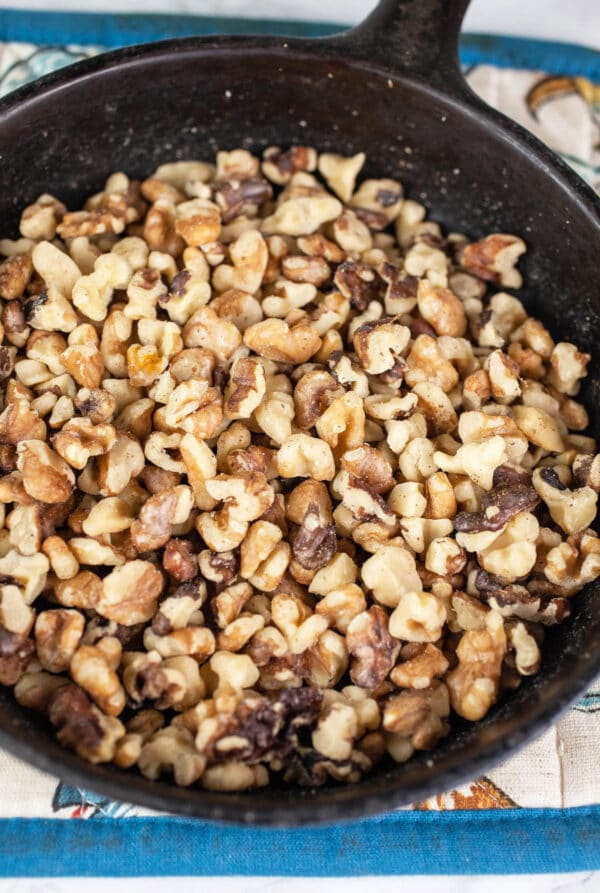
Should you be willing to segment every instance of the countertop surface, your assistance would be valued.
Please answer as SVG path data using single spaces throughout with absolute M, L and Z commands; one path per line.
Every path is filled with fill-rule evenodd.
M 254 18 L 302 19 L 307 21 L 358 22 L 376 5 L 373 0 L 304 0 L 300 3 L 295 0 L 133 0 L 34 0 L 4 0 L 3 5 L 13 8 L 38 9 L 62 9 L 86 11 L 158 12 L 227 15 Z M 572 0 L 567 4 L 560 0 L 472 0 L 465 22 L 465 30 L 473 32 L 505 34 L 580 43 L 600 50 L 600 5 L 598 0 Z
M 180 893 L 196 893 L 203 889 L 215 893 L 308 893 L 363 893 L 376 883 L 377 893 L 397 893 L 405 882 L 411 893 L 510 893 L 596 893 L 600 890 L 600 872 L 579 872 L 570 874 L 480 876 L 343 878 L 273 878 L 267 877 L 191 878 L 85 879 L 25 879 L 0 881 L 0 893 L 103 893 L 164 893 L 165 889 L 173 889 Z

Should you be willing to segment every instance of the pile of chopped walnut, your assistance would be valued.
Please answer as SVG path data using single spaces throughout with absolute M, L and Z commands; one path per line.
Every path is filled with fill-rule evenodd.
M 163 165 L 141 183 L 118 172 L 76 212 L 46 193 L 22 213 L 19 240 L 0 239 L 3 410 L 0 415 L 0 683 L 13 687 L 17 702 L 46 716 L 60 742 L 85 758 L 220 791 L 265 786 L 274 772 L 291 785 L 357 780 L 387 756 L 402 762 L 449 733 L 453 713 L 476 722 L 498 699 L 539 669 L 544 627 L 567 617 L 572 596 L 600 574 L 600 541 L 590 527 L 596 513 L 600 468 L 585 409 L 575 399 L 590 356 L 553 337 L 508 290 L 522 286 L 516 263 L 527 246 L 515 235 L 492 234 L 478 241 L 441 230 L 393 179 L 356 181 L 365 155 L 347 158 L 299 146 L 266 149 L 261 161 L 243 149 L 217 153 L 216 164 L 185 160 Z

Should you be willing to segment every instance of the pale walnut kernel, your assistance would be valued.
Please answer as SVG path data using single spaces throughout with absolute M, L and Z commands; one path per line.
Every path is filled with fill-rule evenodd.
M 156 611 L 157 601 L 163 587 L 163 575 L 151 562 L 135 559 L 113 569 L 102 581 L 102 591 L 95 607 L 98 613 L 110 620 L 114 620 L 126 626 L 130 626 L 150 619 Z
M 40 502 L 53 504 L 63 502 L 68 499 L 74 489 L 75 479 L 73 472 L 63 458 L 51 449 L 41 440 L 22 440 L 18 446 L 17 466 L 23 477 L 23 483 L 26 493 Z
M 70 672 L 75 682 L 90 695 L 104 713 L 110 716 L 116 716 L 120 714 L 125 706 L 126 696 L 118 675 L 115 671 L 120 662 L 122 650 L 119 640 L 110 637 L 102 638 L 96 645 L 81 645 L 75 652 L 71 660 Z

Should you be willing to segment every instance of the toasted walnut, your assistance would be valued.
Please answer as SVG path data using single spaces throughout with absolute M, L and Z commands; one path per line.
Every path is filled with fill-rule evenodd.
M 426 517 L 434 519 L 451 519 L 456 515 L 457 507 L 457 502 L 453 487 L 447 475 L 443 472 L 437 472 L 427 479 L 425 487 L 427 496 L 427 504 L 425 514 Z
M 388 630 L 388 614 L 380 606 L 373 606 L 368 610 L 356 615 L 347 626 L 346 639 L 348 649 L 353 658 L 350 673 L 353 683 L 361 687 L 370 689 L 377 688 L 384 680 L 394 665 L 401 645 Z
M 0 627 L 11 633 L 27 636 L 30 632 L 35 620 L 35 614 L 26 602 L 24 594 L 17 585 L 5 584 L 0 587 Z
M 560 392 L 570 395 L 575 395 L 579 392 L 580 381 L 586 374 L 586 367 L 591 355 L 580 352 L 573 344 L 566 342 L 561 342 L 553 348 L 550 360 L 551 370 L 548 381 Z
M 71 469 L 64 459 L 52 450 L 42 440 L 22 440 L 17 447 L 18 456 L 16 465 L 23 476 L 23 483 L 26 493 L 35 499 L 41 502 L 54 504 L 63 502 L 68 499 L 74 488 L 75 478 Z
M 66 607 L 74 607 L 88 609 L 94 609 L 102 594 L 102 580 L 95 574 L 88 570 L 79 572 L 73 577 L 58 583 L 54 590 L 58 603 Z
M 167 489 L 152 496 L 143 504 L 138 517 L 132 524 L 130 530 L 132 542 L 139 553 L 155 550 L 165 545 L 172 535 L 172 528 L 174 523 L 177 500 L 175 489 Z
M 0 436 L 3 442 L 15 446 L 24 441 L 33 440 L 43 440 L 46 435 L 46 426 L 35 409 L 27 399 L 18 397 L 10 401 L 0 416 Z
M 524 242 L 516 236 L 501 234 L 493 234 L 479 241 L 467 244 L 460 254 L 460 263 L 469 272 L 480 278 L 505 287 L 518 288 L 522 285 L 522 277 L 515 267 L 519 257 L 527 250 Z
M 361 253 L 368 250 L 372 247 L 373 241 L 369 226 L 352 210 L 346 209 L 334 223 L 333 228 L 334 236 L 338 244 L 345 252 L 354 253 Z
M 335 527 L 331 522 L 330 505 L 321 501 L 309 501 L 305 508 L 299 527 L 294 531 L 292 541 L 292 553 L 295 560 L 304 570 L 315 571 L 325 566 L 337 551 L 337 540 Z M 288 517 L 291 510 L 288 503 Z M 314 483 L 307 480 L 307 484 Z
M 59 580 L 68 580 L 76 576 L 79 570 L 79 563 L 75 557 L 68 544 L 59 536 L 51 535 L 44 540 L 41 546 L 42 552 L 48 557 L 51 569 Z
M 321 339 L 316 330 L 306 317 L 302 316 L 297 319 L 280 320 L 274 318 L 261 321 L 249 327 L 244 334 L 244 343 L 252 350 L 262 357 L 283 362 L 292 362 L 298 364 L 307 362 L 319 348 L 321 344 Z
M 271 146 L 263 151 L 262 171 L 269 180 L 279 185 L 287 184 L 296 171 L 313 171 L 317 165 L 317 153 L 313 148 L 295 145 L 285 152 L 278 147 Z
M 154 201 L 145 218 L 143 230 L 143 237 L 151 250 L 168 253 L 173 256 L 178 256 L 183 250 L 185 243 L 175 230 L 175 205 L 171 199 L 163 195 Z
M 394 369 L 400 364 L 402 372 L 406 366 L 401 355 L 407 346 L 410 339 L 410 330 L 406 327 L 393 322 L 390 317 L 365 323 L 354 332 L 354 346 L 361 365 L 366 372 L 375 375 Z
M 359 153 L 352 157 L 346 157 L 329 153 L 324 153 L 319 156 L 318 163 L 318 169 L 328 184 L 343 202 L 347 203 L 351 198 L 354 192 L 356 178 L 364 164 L 366 157 L 364 153 Z
M 557 418 L 538 408 L 531 406 L 519 406 L 513 406 L 513 416 L 519 428 L 532 443 L 551 452 L 560 452 L 564 449 L 563 430 L 561 424 Z
M 447 616 L 445 606 L 435 595 L 421 591 L 403 593 L 389 620 L 390 633 L 399 639 L 411 642 L 434 642 L 439 639 Z
M 452 708 L 461 716 L 472 721 L 476 721 L 482 718 L 496 700 L 503 658 L 506 651 L 506 638 L 502 617 L 492 610 L 486 617 L 486 629 L 469 631 L 463 634 L 456 650 L 459 666 L 446 676 Z
M 404 647 L 401 652 L 401 660 L 390 673 L 390 677 L 393 683 L 401 688 L 424 689 L 430 687 L 434 679 L 443 675 L 449 667 L 449 663 L 441 650 L 431 643 L 423 645 L 415 644 Z
M 538 494 L 547 506 L 554 521 L 568 534 L 576 534 L 588 527 L 596 516 L 598 495 L 591 487 L 585 486 L 572 490 L 567 488 L 562 482 L 556 470 L 549 467 L 534 470 L 532 482 Z
M 48 713 L 50 721 L 57 729 L 58 740 L 65 746 L 74 749 L 81 756 L 94 763 L 110 761 L 114 755 L 117 742 L 124 734 L 125 729 L 121 722 L 113 716 L 107 716 L 91 703 L 82 689 L 75 685 L 62 685 L 49 699 Z
M 23 634 L 12 632 L 0 626 L 0 684 L 8 686 L 17 684 L 25 672 L 35 649 L 33 641 Z
M 266 392 L 266 381 L 264 369 L 261 363 L 254 359 L 241 357 L 232 364 L 229 380 L 225 393 L 224 402 L 224 411 L 227 418 L 234 419 L 249 418 L 260 403 Z
M 279 593 L 274 596 L 271 604 L 272 620 L 285 636 L 292 654 L 301 654 L 316 645 L 320 636 L 327 628 L 328 622 L 325 617 L 312 613 L 306 604 L 296 596 Z
M 403 593 L 420 590 L 420 581 L 413 556 L 407 549 L 394 545 L 385 545 L 364 563 L 361 574 L 366 587 L 371 590 L 375 599 L 382 604 L 388 607 L 396 607 Z
M 545 558 L 544 574 L 550 582 L 559 586 L 566 595 L 571 595 L 593 580 L 597 578 L 600 572 L 600 542 L 592 531 L 587 531 L 581 536 L 570 536 L 566 542 L 561 542 L 549 550 Z
M 219 265 L 213 274 L 213 286 L 219 292 L 224 292 L 231 288 L 239 289 L 252 295 L 259 289 L 268 260 L 268 250 L 265 242 L 261 234 L 255 230 L 248 230 L 240 235 L 229 247 L 229 255 L 232 263 Z
M 199 347 L 211 351 L 219 361 L 224 362 L 228 361 L 241 344 L 242 337 L 234 323 L 224 319 L 220 319 L 212 307 L 200 307 L 189 319 L 182 332 L 184 344 L 188 348 Z
M 199 508 L 205 510 L 210 510 L 215 507 L 215 500 L 208 494 L 205 484 L 206 480 L 215 476 L 217 471 L 217 460 L 214 454 L 202 439 L 192 434 L 185 434 L 180 443 L 180 451 L 189 482 L 193 492 L 195 505 Z
M 274 492 L 263 474 L 252 473 L 244 476 L 226 475 L 218 475 L 205 483 L 208 493 L 217 502 L 223 502 L 222 507 L 217 511 L 203 513 L 198 517 L 196 525 L 199 532 L 210 549 L 217 552 L 224 552 L 239 546 L 247 533 L 249 522 L 258 519 L 274 500 Z
M 437 334 L 460 337 L 466 333 L 466 317 L 463 304 L 449 289 L 433 285 L 423 280 L 418 285 L 418 308 L 421 315 L 432 327 Z
M 133 509 L 124 499 L 117 497 L 109 497 L 98 502 L 91 508 L 89 513 L 82 523 L 82 530 L 88 536 L 94 537 L 106 534 L 117 533 L 128 529 L 133 521 Z
M 436 465 L 444 471 L 465 474 L 476 484 L 487 490 L 492 488 L 494 470 L 506 461 L 506 444 L 500 435 L 487 438 L 480 443 L 469 443 L 460 447 L 454 456 L 450 456 L 439 451 L 435 452 L 433 458 Z
M 460 572 L 464 567 L 466 563 L 466 555 L 463 549 L 452 539 L 448 537 L 443 537 L 432 540 L 428 547 L 425 562 L 426 569 L 442 577 L 450 577 Z
M 463 547 L 470 551 L 477 550 L 480 563 L 485 570 L 510 582 L 527 575 L 533 568 L 536 558 L 536 541 L 539 531 L 539 525 L 536 518 L 530 512 L 519 512 L 508 523 L 501 533 L 473 534 L 457 534 L 457 539 Z M 468 537 L 480 537 L 480 542 L 474 541 Z M 485 542 L 484 537 L 489 538 Z
M 218 205 L 204 199 L 195 198 L 189 201 L 179 202 L 175 210 L 175 231 L 188 245 L 200 246 L 215 242 L 219 239 L 221 232 L 221 217 Z
M 330 404 L 335 395 L 341 393 L 339 386 L 334 378 L 326 370 L 318 369 L 313 369 L 302 376 L 297 382 L 294 392 L 295 422 L 300 428 L 305 429 L 312 428 L 324 411 Z
M 381 315 L 381 303 L 387 290 L 386 283 L 376 270 L 366 264 L 349 261 L 338 266 L 334 278 L 334 283 L 342 295 L 349 300 L 351 307 L 360 312 L 365 311 L 369 308 Z
M 125 561 L 125 556 L 121 550 L 111 545 L 103 543 L 96 539 L 83 537 L 74 537 L 68 542 L 71 550 L 80 564 L 104 566 L 121 566 Z
M 454 367 L 445 357 L 440 348 L 437 340 L 429 335 L 424 334 L 418 336 L 414 341 L 406 360 L 408 367 L 404 373 L 404 378 L 407 384 L 412 387 L 421 381 L 428 381 L 438 386 L 446 393 L 450 392 L 457 385 L 459 378 L 458 373 Z
M 98 455 L 97 463 L 98 471 L 98 486 L 101 496 L 116 496 L 120 494 L 134 477 L 140 474 L 144 466 L 144 454 L 137 440 L 123 432 L 117 432 L 116 439 L 109 451 Z
M 60 201 L 50 194 L 44 193 L 31 205 L 27 206 L 22 213 L 19 225 L 19 230 L 24 237 L 37 241 L 53 239 L 56 233 L 56 228 L 66 212 L 66 207 Z
M 68 670 L 83 633 L 85 622 L 84 616 L 77 611 L 60 609 L 53 611 L 43 611 L 38 615 L 35 625 L 35 635 L 37 655 L 43 667 L 53 673 L 61 673 Z
M 351 198 L 350 203 L 353 207 L 383 214 L 388 222 L 393 221 L 397 216 L 402 206 L 403 198 L 403 188 L 398 181 L 391 179 L 370 179 L 362 182 L 359 188 Z
M 316 423 L 316 429 L 320 439 L 327 443 L 336 457 L 363 444 L 365 437 L 365 414 L 362 400 L 355 392 L 351 391 L 334 399 Z
M 309 283 L 292 281 L 288 279 L 278 279 L 273 286 L 273 293 L 265 297 L 261 305 L 261 309 L 266 316 L 283 319 L 290 313 L 312 303 L 317 297 L 316 285 Z
M 414 481 L 409 481 L 395 485 L 388 498 L 387 502 L 391 510 L 401 517 L 420 517 L 425 513 L 427 506 L 427 500 L 423 493 L 423 485 Z
M 474 512 L 461 512 L 455 519 L 455 530 L 462 532 L 476 532 L 486 530 L 499 531 L 513 517 L 520 511 L 532 511 L 538 503 L 538 497 L 536 492 L 532 487 L 527 476 L 527 481 L 523 483 L 519 481 L 508 480 L 504 483 L 499 483 L 490 491 L 483 496 L 480 502 L 480 511 Z M 495 479 L 502 467 L 498 467 L 495 472 Z
M 342 468 L 361 479 L 378 494 L 384 494 L 391 490 L 395 482 L 391 463 L 384 453 L 378 449 L 365 444 L 343 454 L 340 463 Z
M 128 626 L 149 620 L 156 611 L 157 600 L 163 588 L 163 575 L 151 562 L 135 559 L 115 568 L 102 580 L 102 591 L 95 607 L 99 614 L 106 618 Z
M 342 760 L 347 759 L 351 756 L 354 740 L 358 732 L 356 714 L 352 707 L 335 701 L 320 717 L 317 727 L 313 733 L 312 740 L 313 745 L 318 752 L 334 760 Z
M 364 594 L 360 587 L 351 583 L 329 592 L 316 604 L 315 613 L 326 617 L 331 625 L 343 634 L 347 633 L 349 625 L 356 616 L 366 611 L 367 606 Z
M 72 294 L 73 304 L 90 319 L 100 321 L 106 317 L 108 306 L 112 298 L 114 290 L 124 288 L 128 285 L 132 271 L 130 265 L 124 258 L 114 254 L 106 254 L 98 257 L 95 263 L 93 273 L 78 279 L 73 286 Z
M 447 734 L 449 729 L 446 719 L 450 712 L 450 706 L 447 687 L 442 683 L 435 682 L 430 687 L 417 690 L 411 688 L 393 696 L 386 702 L 383 713 L 383 726 L 388 734 L 387 747 L 394 759 L 398 761 L 408 758 L 414 749 L 429 749 L 435 745 L 440 738 Z M 404 743 L 406 756 L 402 752 L 401 743 Z
M 168 397 L 164 417 L 167 424 L 172 428 L 187 432 L 201 438 L 211 438 L 218 429 L 223 419 L 223 397 L 217 388 L 209 387 L 206 381 L 190 379 L 176 386 Z
M 335 517 L 338 524 L 342 523 L 343 510 L 349 513 L 349 520 L 351 531 L 362 523 L 380 523 L 391 531 L 396 525 L 396 519 L 383 498 L 364 480 L 343 470 L 335 479 L 335 486 L 341 497 L 343 503 L 335 510 Z
M 0 264 L 0 297 L 7 301 L 19 298 L 23 295 L 25 291 L 33 271 L 33 264 L 29 254 L 15 254 Z
M 537 643 L 535 639 L 528 631 L 524 623 L 518 622 L 508 630 L 508 641 L 515 653 L 515 666 L 519 674 L 525 676 L 534 674 L 539 670 L 541 659 L 540 651 Z
M 104 455 L 108 453 L 116 442 L 117 437 L 115 429 L 112 425 L 102 423 L 95 426 L 89 418 L 76 418 L 66 422 L 58 434 L 54 438 L 54 445 L 58 454 L 74 468 L 83 469 L 86 465 L 90 457 Z
M 415 431 L 421 430 L 421 422 L 418 423 L 418 427 L 410 420 L 408 424 L 402 422 L 391 425 L 387 423 L 390 430 L 387 440 L 393 452 L 399 451 L 398 463 L 400 471 L 406 480 L 422 483 L 435 473 L 440 464 L 436 458 L 434 462 L 434 447 L 432 442 L 423 436 L 414 436 Z M 426 423 L 423 415 L 419 412 L 416 417 L 422 421 L 422 429 L 426 434 Z
M 115 671 L 120 661 L 122 648 L 117 639 L 108 637 L 103 639 L 95 646 L 81 645 L 73 654 L 70 665 L 70 670 L 73 680 L 85 691 L 90 695 L 104 713 L 110 716 L 116 716 L 121 713 L 125 705 L 125 692 Z
M 295 434 L 288 438 L 281 446 L 278 453 L 277 464 L 279 474 L 284 478 L 305 477 L 320 481 L 333 479 L 335 472 L 334 459 L 329 445 L 325 441 L 303 434 Z
M 341 203 L 334 197 L 323 191 L 316 195 L 307 195 L 290 198 L 282 202 L 273 214 L 265 218 L 262 223 L 262 232 L 269 235 L 276 233 L 292 236 L 302 236 L 314 233 L 321 225 L 338 217 L 343 209 Z
M 137 763 L 141 772 L 146 778 L 155 779 L 159 778 L 161 774 L 167 773 L 172 775 L 176 784 L 183 786 L 191 785 L 201 777 L 206 767 L 206 760 L 195 748 L 192 734 L 184 729 L 170 726 L 155 732 L 142 748 Z

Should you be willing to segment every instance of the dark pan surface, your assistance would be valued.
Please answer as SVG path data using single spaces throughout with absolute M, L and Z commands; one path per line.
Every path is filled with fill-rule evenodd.
M 463 0 L 385 0 L 371 20 L 348 36 L 326 41 L 234 39 L 173 41 L 120 51 L 79 64 L 25 88 L 0 103 L 0 234 L 16 234 L 20 209 L 43 191 L 55 193 L 72 207 L 102 185 L 108 173 L 121 169 L 134 176 L 147 175 L 158 163 L 179 158 L 207 158 L 218 148 L 284 146 L 297 142 L 346 153 L 367 151 L 366 175 L 400 177 L 409 196 L 423 202 L 442 226 L 478 237 L 493 231 L 519 233 L 530 247 L 522 267 L 526 286 L 521 294 L 530 312 L 543 320 L 557 340 L 571 340 L 595 354 L 582 399 L 592 414 L 591 433 L 599 437 L 600 358 L 596 347 L 600 310 L 596 268 L 600 250 L 598 203 L 591 190 L 542 145 L 476 99 L 457 75 L 455 40 L 465 4 Z M 17 707 L 7 690 L 0 689 L 0 744 L 23 758 L 78 785 L 90 787 L 114 798 L 187 815 L 247 823 L 290 824 L 345 820 L 413 802 L 478 775 L 540 733 L 600 672 L 600 586 L 591 586 L 577 597 L 572 619 L 548 632 L 542 671 L 477 724 L 462 724 L 430 753 L 421 753 L 405 765 L 391 765 L 356 785 L 307 791 L 267 789 L 240 796 L 176 788 L 165 782 L 152 782 L 109 766 L 92 766 L 58 746 L 41 720 Z

